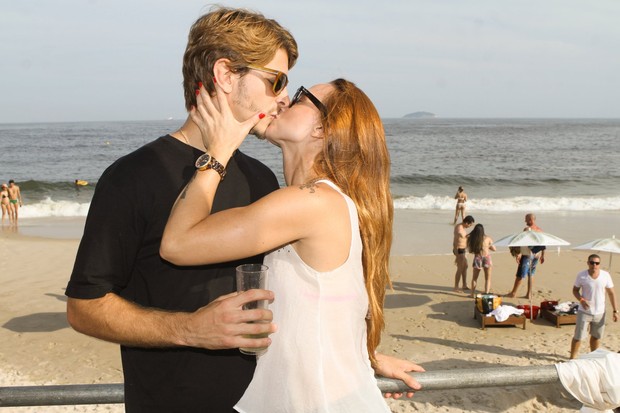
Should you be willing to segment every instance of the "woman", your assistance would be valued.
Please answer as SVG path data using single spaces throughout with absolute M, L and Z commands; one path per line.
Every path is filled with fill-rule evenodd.
M 464 191 L 463 187 L 461 186 L 460 185 L 454 198 L 454 199 L 458 200 L 457 201 L 454 220 L 453 225 L 456 224 L 459 212 L 461 216 L 461 220 L 464 219 L 465 213 L 465 204 L 467 200 L 467 195 Z
M 481 270 L 484 269 L 485 279 L 485 294 L 489 294 L 490 292 L 492 265 L 490 251 L 495 251 L 496 249 L 491 238 L 485 234 L 483 224 L 477 224 L 468 235 L 467 243 L 468 251 L 474 255 L 473 266 L 472 289 L 472 297 L 475 297 L 476 293 L 477 280 Z
M 271 251 L 264 260 L 269 269 L 269 287 L 277 297 L 270 306 L 278 331 L 272 335 L 272 345 L 259 358 L 254 378 L 236 408 L 240 412 L 290 412 L 294 411 L 339 412 L 389 412 L 376 385 L 372 367 L 382 363 L 375 353 L 384 324 L 383 307 L 385 288 L 389 284 L 388 261 L 392 235 L 393 206 L 389 186 L 390 163 L 382 124 L 376 109 L 366 95 L 351 82 L 339 78 L 331 83 L 298 89 L 289 106 L 270 125 L 265 134 L 268 140 L 282 149 L 286 187 L 279 190 L 244 208 L 228 210 L 209 215 L 218 183 L 226 176 L 223 168 L 258 119 L 238 123 L 231 114 L 218 82 L 216 86 L 218 110 L 201 87 L 197 110 L 192 110 L 192 119 L 200 127 L 206 147 L 217 162 L 203 172 L 198 172 L 177 200 L 165 230 L 161 248 L 162 257 L 180 265 L 210 264 Z
M 8 187 L 4 182 L 1 186 L 0 195 L 1 199 L 2 219 L 2 223 L 4 224 L 7 214 L 9 217 L 9 221 L 12 222 L 13 213 L 12 212 L 12 206 L 9 201 Z

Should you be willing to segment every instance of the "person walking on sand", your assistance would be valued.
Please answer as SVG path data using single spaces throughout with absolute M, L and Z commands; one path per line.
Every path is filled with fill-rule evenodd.
M 476 222 L 472 216 L 468 215 L 463 219 L 462 223 L 455 225 L 453 233 L 453 253 L 455 256 L 455 263 L 457 268 L 455 273 L 454 290 L 456 292 L 460 292 L 469 290 L 467 283 L 467 274 L 468 264 L 466 255 L 467 249 L 467 234 L 466 229 L 472 226 Z M 463 288 L 458 288 L 460 283 Z
M 19 186 L 15 184 L 14 180 L 10 179 L 9 182 L 8 191 L 9 197 L 9 201 L 11 205 L 13 217 L 13 223 L 17 223 L 19 207 L 23 206 L 23 203 L 20 188 Z
M 578 273 L 572 292 L 575 297 L 579 302 L 574 336 L 571 342 L 570 358 L 574 360 L 578 355 L 581 341 L 588 335 L 589 329 L 590 341 L 590 350 L 593 351 L 599 348 L 601 343 L 605 328 L 606 303 L 605 296 L 606 292 L 608 296 L 613 309 L 613 321 L 618 322 L 618 307 L 612 278 L 608 272 L 600 269 L 601 259 L 597 254 L 592 254 L 587 258 L 588 269 Z
M 490 294 L 492 263 L 490 251 L 495 251 L 496 249 L 491 238 L 485 234 L 483 224 L 476 224 L 472 231 L 467 235 L 467 245 L 468 251 L 474 255 L 473 264 L 472 285 L 471 289 L 472 297 L 475 297 L 477 284 L 477 280 L 481 270 L 484 269 L 485 279 L 485 286 L 484 290 L 485 294 Z
M 463 187 L 460 185 L 454 198 L 457 200 L 453 225 L 456 224 L 459 214 L 461 215 L 461 219 L 464 219 L 465 215 L 466 203 L 468 199 L 467 195 L 464 191 Z
M 533 291 L 533 278 L 535 274 L 538 263 L 544 264 L 545 260 L 545 254 L 546 246 L 522 246 L 519 251 L 515 256 L 517 263 L 517 268 L 514 285 L 512 291 L 504 296 L 509 297 L 515 297 L 523 279 L 527 278 L 527 291 L 523 298 L 530 298 Z M 532 213 L 525 214 L 526 227 L 522 230 L 527 231 L 535 231 L 542 232 L 542 230 L 536 223 L 536 216 Z
M 274 333 L 271 310 L 242 311 L 242 306 L 248 302 L 274 299 L 274 292 L 256 289 L 238 296 L 235 286 L 235 266 L 249 262 L 262 262 L 262 255 L 215 265 L 180 267 L 163 260 L 159 254 L 161 239 L 167 219 L 178 195 L 193 177 L 198 159 L 204 160 L 206 149 L 199 129 L 189 115 L 180 129 L 152 141 L 114 162 L 100 177 L 91 204 L 72 273 L 66 289 L 68 322 L 76 331 L 104 340 L 120 344 L 124 382 L 125 409 L 129 413 L 137 412 L 230 413 L 252 379 L 256 364 L 255 357 L 242 356 L 238 347 L 260 348 L 270 345 L 271 338 L 248 338 L 250 334 Z M 203 83 L 208 93 L 215 94 L 215 82 L 224 88 L 232 117 L 244 120 L 262 110 L 265 115 L 251 130 L 252 134 L 262 137 L 267 126 L 288 104 L 288 73 L 298 58 L 297 44 L 291 33 L 274 20 L 244 9 L 214 7 L 192 25 L 183 59 L 183 82 L 186 110 L 196 107 L 196 91 Z M 279 188 L 277 178 L 265 165 L 237 150 L 226 167 L 226 178 L 218 187 L 213 212 L 246 206 Z M 376 373 L 391 378 L 410 370 L 412 363 L 377 354 L 378 364 Z

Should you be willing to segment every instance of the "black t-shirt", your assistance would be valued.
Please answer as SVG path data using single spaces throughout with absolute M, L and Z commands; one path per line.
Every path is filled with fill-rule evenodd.
M 85 299 L 100 298 L 111 291 L 142 306 L 175 311 L 194 311 L 222 295 L 235 291 L 235 266 L 245 262 L 262 262 L 262 256 L 231 262 L 206 266 L 178 267 L 160 258 L 159 251 L 161 237 L 171 209 L 178 195 L 195 173 L 194 161 L 203 152 L 182 143 L 169 135 L 155 140 L 112 164 L 100 178 L 93 197 L 72 274 L 65 294 L 70 297 Z M 184 412 L 233 412 L 232 406 L 239 400 L 250 381 L 255 367 L 255 358 L 241 355 L 237 349 L 213 351 L 191 348 L 147 349 L 121 346 L 125 386 L 126 412 Z M 265 165 L 237 151 L 227 166 L 227 175 L 217 189 L 212 212 L 250 204 L 279 187 L 276 177 Z

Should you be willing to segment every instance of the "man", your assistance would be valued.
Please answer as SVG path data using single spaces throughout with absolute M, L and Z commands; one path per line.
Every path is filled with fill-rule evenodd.
M 159 255 L 159 243 L 171 208 L 177 196 L 193 176 L 197 158 L 206 152 L 198 128 L 189 117 L 179 130 L 156 140 L 117 161 L 105 171 L 97 184 L 73 271 L 66 291 L 68 320 L 77 331 L 102 339 L 121 344 L 127 412 L 230 412 L 250 382 L 255 366 L 255 358 L 241 355 L 238 348 L 268 346 L 270 338 L 248 339 L 244 335 L 274 332 L 275 326 L 270 323 L 249 323 L 260 320 L 272 320 L 269 310 L 242 311 L 240 306 L 250 301 L 275 298 L 270 291 L 256 290 L 239 295 L 235 294 L 235 267 L 244 262 L 262 262 L 262 256 L 216 265 L 182 268 L 163 261 Z M 260 136 L 270 120 L 288 101 L 286 86 L 288 70 L 294 65 L 298 56 L 297 44 L 291 34 L 276 22 L 258 14 L 235 9 L 217 8 L 198 19 L 191 28 L 183 61 L 185 105 L 188 110 L 196 104 L 196 91 L 200 81 L 213 94 L 213 82 L 219 83 L 225 91 L 235 118 L 245 120 L 260 110 L 267 115 L 252 132 Z M 277 178 L 266 166 L 238 151 L 226 169 L 226 177 L 218 189 L 214 210 L 243 206 L 278 188 Z
M 522 246 L 519 253 L 516 255 L 517 269 L 515 280 L 512 291 L 505 296 L 510 297 L 515 297 L 522 281 L 526 278 L 528 279 L 526 295 L 522 298 L 530 298 L 533 291 L 533 279 L 538 263 L 544 264 L 545 260 L 545 254 L 546 246 Z M 525 220 L 526 226 L 522 231 L 533 231 L 542 232 L 542 230 L 536 223 L 536 216 L 532 213 L 525 214 Z
M 270 291 L 254 290 L 237 295 L 235 291 L 235 267 L 240 264 L 262 262 L 262 256 L 226 263 L 196 267 L 177 267 L 161 259 L 159 253 L 161 237 L 171 209 L 178 195 L 192 178 L 197 166 L 215 169 L 223 178 L 215 197 L 213 211 L 247 205 L 279 187 L 274 174 L 263 164 L 237 151 L 224 171 L 210 160 L 202 165 L 206 151 L 199 129 L 189 117 L 179 130 L 156 140 L 118 160 L 105 171 L 97 185 L 67 291 L 67 314 L 70 324 L 79 332 L 120 344 L 125 384 L 125 407 L 127 412 L 230 412 L 251 380 L 256 358 L 242 355 L 238 347 L 268 347 L 271 338 L 244 338 L 249 335 L 275 332 L 275 326 L 271 322 L 251 323 L 255 321 L 272 321 L 270 310 L 241 311 L 242 304 L 261 299 L 275 299 Z M 293 67 L 298 56 L 297 44 L 291 34 L 276 22 L 256 13 L 237 9 L 215 8 L 195 22 L 191 29 L 183 61 L 184 91 L 187 111 L 196 105 L 196 89 L 203 83 L 209 93 L 214 93 L 214 82 L 218 83 L 226 95 L 233 116 L 240 122 L 257 115 L 264 119 L 255 126 L 252 133 L 261 136 L 269 122 L 288 101 L 286 86 L 288 70 Z M 383 356 L 377 373 L 392 377 L 404 377 L 411 388 L 415 383 L 406 374 L 412 363 Z
M 590 350 L 593 351 L 599 348 L 605 327 L 605 318 L 606 310 L 605 293 L 606 291 L 612 305 L 613 311 L 613 321 L 618 322 L 618 309 L 613 282 L 609 273 L 600 269 L 601 259 L 596 253 L 589 256 L 587 261 L 588 269 L 578 273 L 573 289 L 573 294 L 579 302 L 575 332 L 571 345 L 570 359 L 573 359 L 577 357 L 579 350 L 580 344 L 587 334 L 589 328 L 590 342 Z
M 13 179 L 9 180 L 8 192 L 9 196 L 9 200 L 11 208 L 9 209 L 10 219 L 12 222 L 17 223 L 19 207 L 23 206 L 23 203 L 21 195 L 20 186 L 16 185 Z
M 467 242 L 467 234 L 465 230 L 473 225 L 476 222 L 470 214 L 463 219 L 462 223 L 458 224 L 454 227 L 453 238 L 453 254 L 456 256 L 455 263 L 457 267 L 455 275 L 454 292 L 460 292 L 470 290 L 467 286 L 467 274 L 468 264 L 466 256 Z M 459 288 L 460 281 L 462 284 L 462 288 Z

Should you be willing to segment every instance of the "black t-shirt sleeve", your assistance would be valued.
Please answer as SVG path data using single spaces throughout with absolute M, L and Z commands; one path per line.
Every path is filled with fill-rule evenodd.
M 91 204 L 86 222 L 84 234 L 81 241 L 72 274 L 65 293 L 70 297 L 87 299 L 98 298 L 110 292 L 119 292 L 127 285 L 134 265 L 144 230 L 143 220 L 135 201 L 136 197 L 125 195 L 127 182 L 131 183 L 131 178 L 119 175 L 117 170 L 113 164 L 102 176 L 98 183 Z

